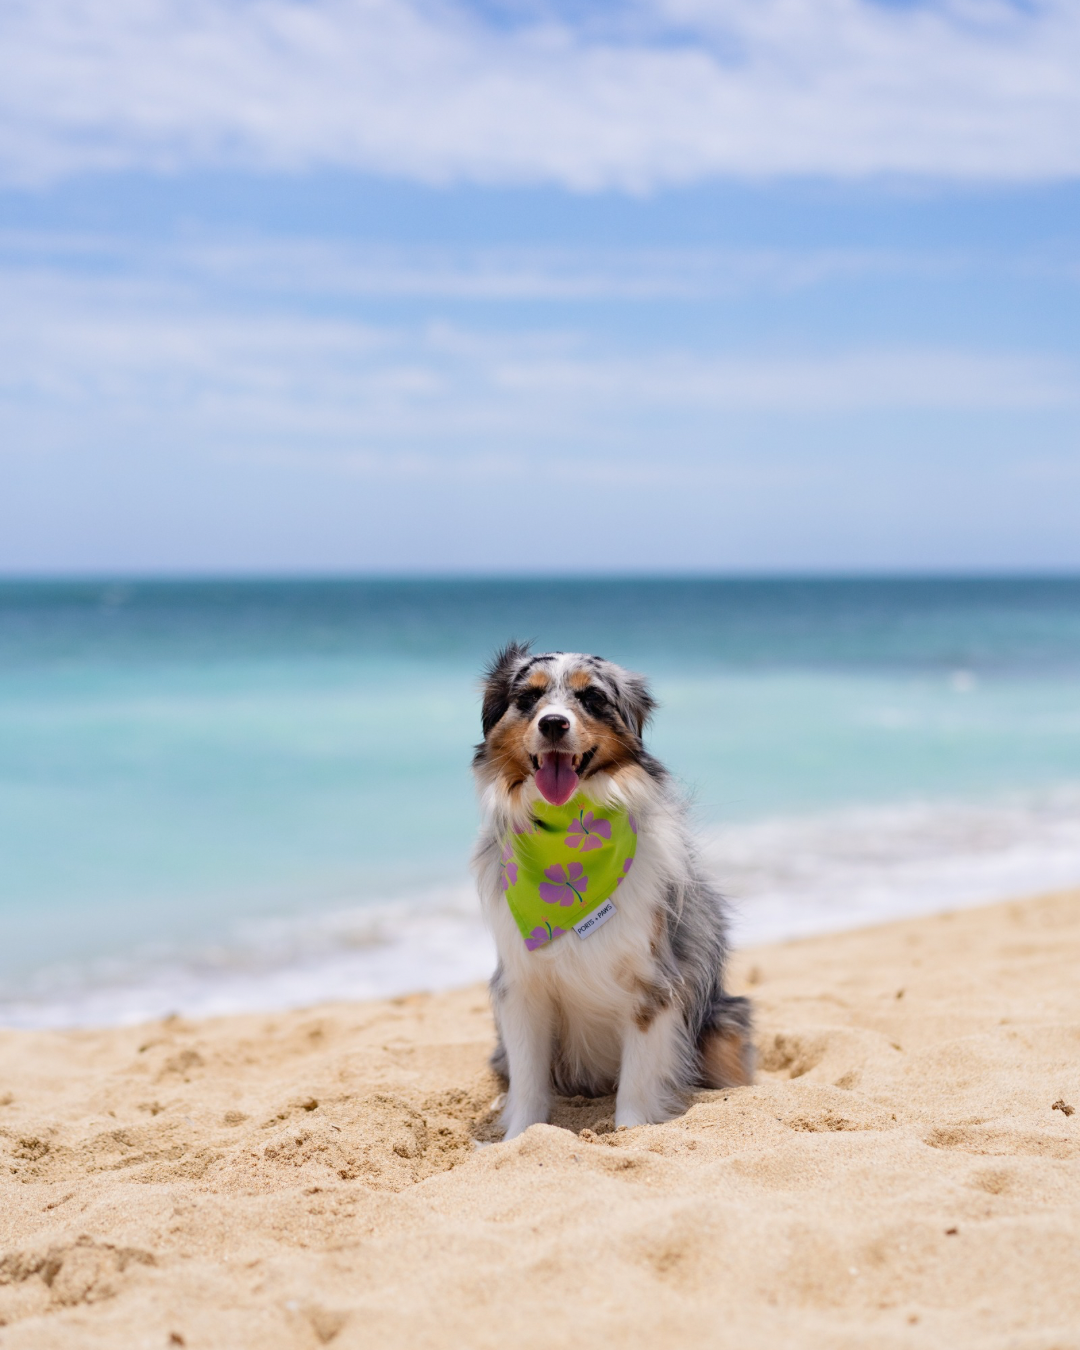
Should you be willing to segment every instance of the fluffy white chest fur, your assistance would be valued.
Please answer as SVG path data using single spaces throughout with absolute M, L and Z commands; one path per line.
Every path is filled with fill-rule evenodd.
M 500 957 L 491 990 L 500 1039 L 492 1065 L 509 1080 L 502 1125 L 508 1138 L 549 1117 L 552 1093 L 598 1095 L 616 1090 L 616 1124 L 628 1126 L 667 1119 L 680 1110 L 693 1086 L 723 1086 L 750 1077 L 749 1005 L 723 993 L 724 917 L 720 899 L 702 877 L 682 807 L 666 772 L 644 752 L 639 733 L 651 706 L 643 681 L 598 658 L 559 653 L 531 659 L 525 649 L 511 645 L 488 671 L 483 742 L 474 761 L 484 819 L 473 860 L 481 899 Z M 615 915 L 583 939 L 572 931 L 533 951 L 526 946 L 500 886 L 500 855 L 507 833 L 541 795 L 559 803 L 579 791 L 600 806 L 629 808 L 637 820 L 637 849 L 632 871 L 614 893 Z

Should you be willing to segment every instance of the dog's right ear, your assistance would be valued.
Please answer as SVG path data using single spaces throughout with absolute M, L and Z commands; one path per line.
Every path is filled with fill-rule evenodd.
M 482 730 L 485 738 L 508 710 L 513 677 L 522 660 L 528 655 L 530 645 L 511 641 L 495 656 L 484 674 L 484 690 L 482 710 Z

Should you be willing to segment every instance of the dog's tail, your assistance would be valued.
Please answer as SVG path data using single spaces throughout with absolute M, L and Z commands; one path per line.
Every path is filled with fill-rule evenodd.
M 752 1006 L 748 998 L 719 994 L 715 998 L 707 1021 L 699 1040 L 702 1082 L 709 1088 L 724 1088 L 752 1084 L 756 1057 L 752 1039 L 753 1023 Z

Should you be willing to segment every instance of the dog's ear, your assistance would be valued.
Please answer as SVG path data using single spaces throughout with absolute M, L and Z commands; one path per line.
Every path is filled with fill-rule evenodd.
M 530 645 L 511 641 L 497 653 L 484 673 L 484 689 L 482 709 L 482 730 L 485 737 L 497 725 L 508 709 L 513 677 L 522 660 L 528 655 Z
M 624 720 L 635 732 L 640 739 L 657 705 L 643 676 L 631 672 L 623 674 L 619 681 L 619 708 Z

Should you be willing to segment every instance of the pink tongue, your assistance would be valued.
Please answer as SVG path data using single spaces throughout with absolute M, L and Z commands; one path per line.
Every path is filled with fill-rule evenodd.
M 561 806 L 571 799 L 578 784 L 579 778 L 572 766 L 572 756 L 567 753 L 551 751 L 546 753 L 540 757 L 540 765 L 535 774 L 536 785 L 543 796 L 549 803 Z

